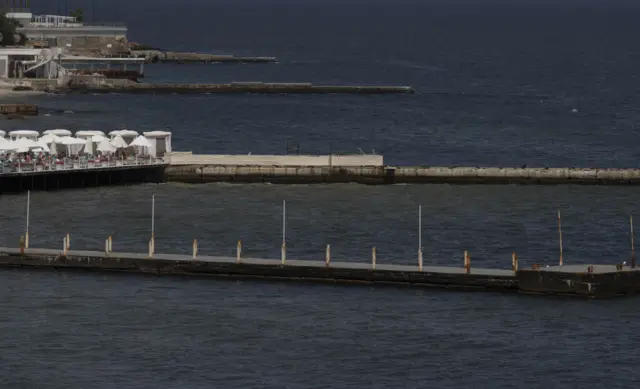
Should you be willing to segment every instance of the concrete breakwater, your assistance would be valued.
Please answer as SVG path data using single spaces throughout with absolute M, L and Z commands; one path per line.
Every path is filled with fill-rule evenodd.
M 34 116 L 38 115 L 38 106 L 31 104 L 0 104 L 0 114 L 9 116 L 11 115 L 30 116 Z
M 356 284 L 372 284 L 515 292 L 541 294 L 555 294 L 596 298 L 637 293 L 640 288 L 640 270 L 630 267 L 607 265 L 578 265 L 541 268 L 535 264 L 533 269 L 519 270 L 514 256 L 511 269 L 489 269 L 472 267 L 469 255 L 465 252 L 464 267 L 453 267 L 412 265 L 394 265 L 377 263 L 375 247 L 372 251 L 371 263 L 332 262 L 328 245 L 324 260 L 287 260 L 284 251 L 281 260 L 245 258 L 241 254 L 241 243 L 238 242 L 236 257 L 199 256 L 197 252 L 197 242 L 193 241 L 193 255 L 157 254 L 153 252 L 151 241 L 149 253 L 120 253 L 111 251 L 112 240 L 106 239 L 104 252 L 90 251 L 71 251 L 68 236 L 63 239 L 63 250 L 43 249 L 0 248 L 0 268 L 45 268 L 61 270 L 81 270 L 138 273 L 159 275 L 210 276 L 240 278 L 254 278 Z
M 139 58 L 145 58 L 147 63 L 274 63 L 278 61 L 275 57 L 261 56 L 241 56 L 199 53 L 191 52 L 179 52 L 155 50 L 131 50 L 132 55 Z
M 70 81 L 61 91 L 75 92 L 96 93 L 124 92 L 133 93 L 248 93 L 279 94 L 283 93 L 292 94 L 388 94 L 415 93 L 410 86 L 353 86 L 349 85 L 339 86 L 315 85 L 308 83 L 274 83 L 252 82 L 242 82 L 222 84 L 166 84 L 138 83 L 125 80 L 110 79 L 97 82 L 78 82 Z
M 519 184 L 542 185 L 574 184 L 583 185 L 640 185 L 640 169 L 556 168 L 503 168 L 481 167 L 396 167 L 383 165 L 383 156 L 364 155 L 342 156 L 260 156 L 192 155 L 188 153 L 179 153 L 165 157 L 169 165 L 165 171 L 165 180 L 170 181 L 193 183 L 220 182 L 252 183 L 259 182 L 295 184 L 324 183 L 356 183 L 382 185 L 387 184 L 431 184 L 435 183 L 458 184 Z

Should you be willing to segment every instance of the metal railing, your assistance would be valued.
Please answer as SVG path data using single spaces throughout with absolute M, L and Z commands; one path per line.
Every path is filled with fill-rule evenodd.
M 12 162 L 6 161 L 2 163 L 2 168 L 0 171 L 0 175 L 4 174 L 36 172 L 59 171 L 85 170 L 96 169 L 101 169 L 114 167 L 149 166 L 161 165 L 165 163 L 162 158 L 130 158 L 128 159 L 94 160 L 75 160 L 67 159 L 55 161 L 33 161 L 31 162 L 17 161 Z
M 33 27 L 56 28 L 72 28 L 95 27 L 118 28 L 126 28 L 126 25 L 123 23 L 119 23 L 115 22 L 111 23 L 67 23 L 61 22 L 57 23 L 53 22 L 30 22 L 25 28 Z

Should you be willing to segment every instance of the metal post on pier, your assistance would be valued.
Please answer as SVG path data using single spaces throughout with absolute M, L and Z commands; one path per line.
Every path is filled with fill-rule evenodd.
M 518 270 L 518 262 L 517 255 L 514 251 L 512 254 L 512 270 L 515 272 L 519 271 Z
M 193 259 L 196 259 L 198 251 L 198 246 L 197 239 L 194 239 L 193 242 L 192 250 L 193 252 Z
M 236 257 L 236 261 L 238 264 L 241 263 L 241 258 L 242 244 L 241 240 L 238 240 L 237 243 Z
M 66 235 L 66 249 L 69 250 L 70 248 L 70 235 L 68 232 Z
M 286 259 L 286 200 L 283 200 L 282 219 L 282 236 L 281 257 L 281 262 L 284 266 Z
M 151 219 L 151 237 L 149 243 L 149 256 L 152 257 L 155 251 L 155 194 L 152 194 L 152 207 L 151 214 L 152 212 Z
M 419 237 L 418 258 L 418 268 L 421 273 L 423 269 L 423 261 L 422 240 L 422 205 L 419 205 L 419 225 L 419 229 L 418 233 Z
M 27 191 L 27 200 L 26 219 L 25 240 L 24 246 L 25 248 L 29 248 L 29 233 L 30 213 L 30 191 Z
M 636 267 L 635 243 L 634 231 L 633 224 L 633 217 L 631 214 L 629 219 L 630 223 L 630 233 L 631 253 L 631 267 L 634 268 Z
M 325 263 L 326 267 L 330 267 L 331 256 L 330 245 L 331 244 L 327 244 L 326 246 L 325 259 Z
M 375 270 L 376 268 L 376 249 L 374 246 L 372 249 L 372 269 Z
M 109 236 L 108 239 L 108 252 L 111 253 L 112 251 L 112 236 Z
M 557 212 L 558 231 L 559 235 L 559 250 L 560 248 L 559 255 L 559 266 L 563 266 L 563 244 L 562 233 L 561 214 L 559 209 Z
M 469 254 L 467 250 L 465 250 L 464 253 L 464 266 L 466 274 L 469 274 L 470 272 L 470 258 Z
M 62 254 L 65 255 L 67 254 L 68 245 L 67 242 L 67 238 L 66 235 L 63 239 L 63 249 Z

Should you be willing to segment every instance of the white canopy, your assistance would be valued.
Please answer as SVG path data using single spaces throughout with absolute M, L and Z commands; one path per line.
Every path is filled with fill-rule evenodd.
M 144 147 L 148 148 L 151 147 L 151 144 L 147 138 L 141 135 L 140 135 L 132 141 L 129 145 L 130 146 Z
M 66 129 L 54 129 L 50 130 L 47 130 L 43 132 L 43 135 L 53 134 L 61 137 L 70 136 L 72 135 L 72 132 Z
M 95 130 L 80 130 L 82 131 L 77 131 L 75 134 L 75 136 L 79 138 L 81 137 L 85 138 L 91 136 L 98 135 L 105 136 L 105 134 L 103 131 Z
M 108 134 L 113 138 L 118 135 L 122 137 L 136 137 L 140 134 L 137 132 L 132 130 L 122 129 L 123 130 L 118 130 L 112 131 Z
M 85 144 L 85 140 L 80 139 L 69 136 L 63 136 L 65 137 L 60 138 L 59 142 L 57 142 L 58 144 L 67 145 L 83 145 Z
M 49 144 L 55 141 L 58 142 L 60 142 L 60 137 L 54 134 L 50 133 L 45 135 L 44 135 L 38 140 L 41 140 L 47 144 Z
M 27 138 L 31 138 L 35 140 L 39 135 L 40 134 L 36 131 L 32 130 L 15 130 L 9 132 L 9 137 L 14 140 L 25 137 Z
M 32 136 L 34 135 L 38 136 L 39 134 L 37 131 L 33 130 L 14 130 L 9 132 L 9 135 L 28 135 Z
M 6 132 L 2 130 L 0 130 L 0 137 L 4 138 L 6 136 Z
M 110 143 L 108 139 L 105 138 L 105 139 L 100 142 L 97 146 L 97 150 L 103 153 L 114 152 L 116 151 L 116 147 Z
M 50 154 L 54 155 L 58 153 L 57 152 L 56 141 L 54 140 L 49 146 Z
M 159 137 L 163 138 L 171 135 L 171 132 L 163 131 L 152 131 L 148 132 L 143 132 L 143 135 L 148 138 L 154 138 Z
M 111 140 L 111 143 L 114 147 L 119 148 L 126 148 L 129 146 L 126 141 L 122 138 L 122 136 L 118 134 Z

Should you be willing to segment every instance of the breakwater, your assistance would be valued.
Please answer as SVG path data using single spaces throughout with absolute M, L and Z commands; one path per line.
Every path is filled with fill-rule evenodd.
M 237 257 L 202 256 L 197 253 L 197 241 L 193 242 L 192 255 L 158 254 L 154 252 L 151 239 L 148 253 L 128 253 L 112 251 L 112 239 L 106 238 L 104 252 L 94 251 L 70 250 L 70 238 L 68 234 L 63 240 L 62 249 L 0 248 L 0 268 L 38 268 L 62 270 L 79 270 L 187 276 L 210 276 L 230 278 L 249 278 L 354 284 L 370 284 L 423 287 L 437 287 L 451 289 L 512 292 L 561 295 L 600 298 L 637 293 L 640 288 L 640 270 L 632 267 L 619 265 L 583 265 L 561 266 L 542 268 L 536 265 L 532 269 L 518 270 L 517 257 L 513 256 L 511 269 L 489 269 L 472 267 L 470 255 L 465 251 L 463 267 L 424 266 L 419 262 L 415 265 L 394 265 L 379 263 L 373 247 L 371 263 L 332 262 L 328 245 L 324 260 L 287 260 L 284 245 L 281 259 L 266 259 L 244 258 L 241 253 L 241 242 L 237 242 Z
M 363 163 L 356 161 L 350 164 L 338 162 L 319 161 L 313 164 L 293 161 L 287 164 L 285 160 L 270 165 L 253 161 L 244 156 L 237 156 L 237 159 L 213 158 L 174 158 L 165 171 L 165 180 L 170 181 L 192 183 L 223 182 L 250 183 L 261 182 L 295 184 L 326 183 L 357 183 L 377 185 L 408 184 L 488 184 L 559 185 L 570 184 L 581 185 L 640 185 L 640 169 L 556 168 L 426 167 L 396 167 Z
M 265 56 L 242 56 L 200 53 L 190 52 L 179 52 L 155 50 L 131 50 L 132 55 L 139 58 L 145 58 L 147 63 L 274 63 L 278 61 L 275 57 Z
M 211 93 L 232 93 L 293 94 L 398 94 L 415 93 L 410 86 L 367 86 L 345 85 L 341 86 L 323 85 L 314 85 L 310 83 L 275 83 L 253 82 L 242 82 L 222 84 L 168 84 L 136 83 L 129 80 L 107 79 L 97 79 L 92 79 L 80 81 L 76 79 L 69 82 L 63 87 L 57 89 L 61 92 L 108 93 L 114 92 L 123 93 L 196 93 L 200 94 Z
M 38 106 L 31 104 L 0 104 L 0 114 L 8 116 L 12 115 L 29 116 L 33 116 L 38 115 Z

